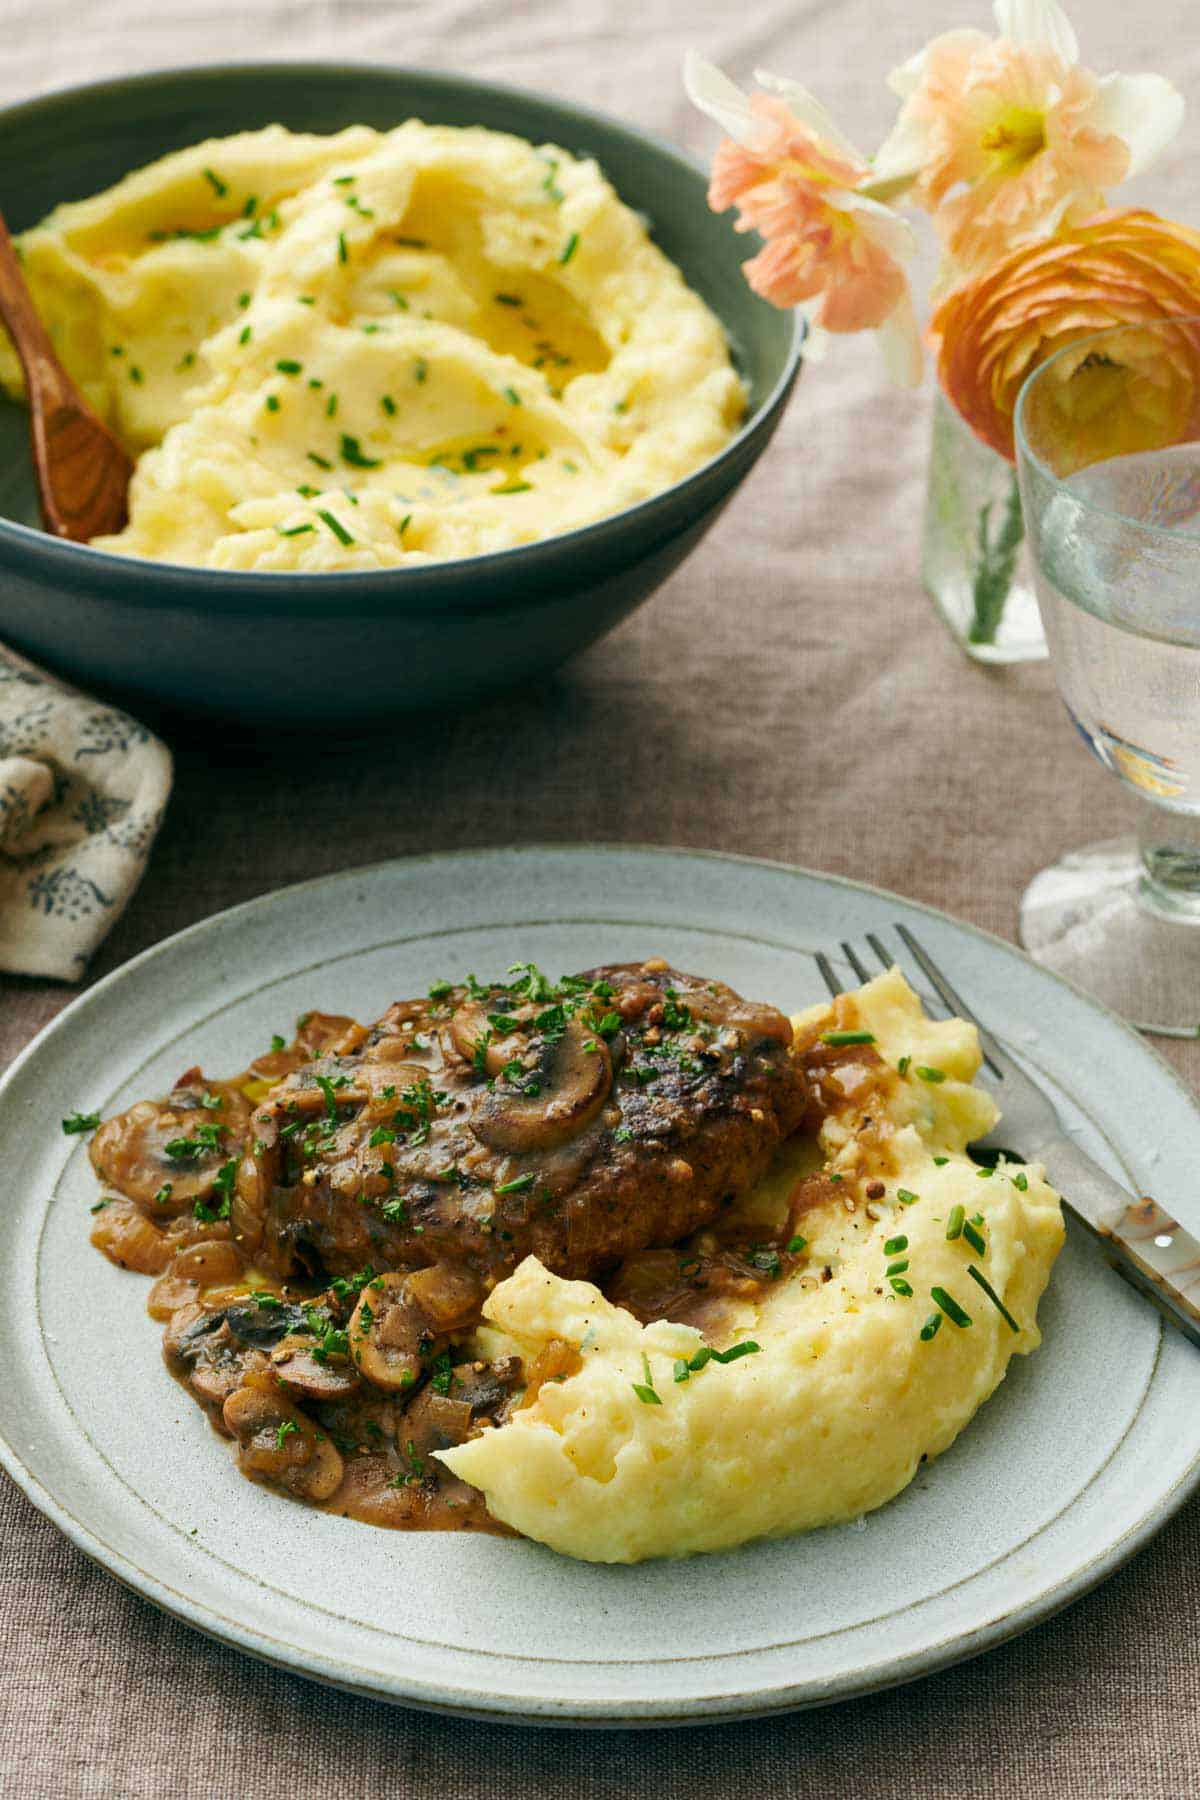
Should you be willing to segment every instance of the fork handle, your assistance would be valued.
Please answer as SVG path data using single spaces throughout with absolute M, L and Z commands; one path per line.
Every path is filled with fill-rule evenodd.
M 1065 1205 L 1096 1238 L 1106 1259 L 1117 1272 L 1143 1294 L 1191 1341 L 1200 1347 L 1200 1242 L 1149 1197 L 1134 1198 L 1069 1138 L 1059 1137 L 1038 1148 L 1038 1160 L 1043 1161 L 1049 1181 L 1061 1194 Z

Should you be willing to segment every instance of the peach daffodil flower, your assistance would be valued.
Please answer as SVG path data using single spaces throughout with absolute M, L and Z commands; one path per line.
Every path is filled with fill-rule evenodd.
M 1154 74 L 1097 76 L 1080 66 L 1076 34 L 1056 0 L 994 0 L 998 38 L 971 29 L 943 33 L 888 78 L 903 104 L 895 127 L 876 158 L 873 172 L 931 214 L 945 248 L 950 279 L 976 274 L 1022 242 L 1052 235 L 1063 225 L 1095 213 L 1104 205 L 1104 190 L 1146 169 L 1179 130 L 1185 106 L 1171 82 Z
M 904 265 L 915 245 L 909 224 L 869 192 L 873 170 L 811 95 L 795 84 L 758 71 L 759 91 L 748 97 L 715 67 L 690 53 L 685 66 L 685 83 L 690 99 L 727 133 L 715 154 L 708 198 L 714 212 L 737 207 L 737 230 L 759 232 L 764 247 L 743 266 L 753 291 L 779 308 L 799 307 L 814 327 L 834 334 L 876 330 L 892 377 L 911 386 L 921 375 L 921 346 Z

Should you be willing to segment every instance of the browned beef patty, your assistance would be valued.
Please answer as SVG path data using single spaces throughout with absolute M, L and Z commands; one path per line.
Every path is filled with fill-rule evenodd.
M 436 984 L 427 999 L 396 1003 L 371 1030 L 350 1025 L 330 1050 L 287 1076 L 253 1115 L 250 1144 L 239 1168 L 233 1215 L 234 1237 L 277 1275 L 347 1274 L 364 1266 L 402 1271 L 453 1262 L 485 1292 L 531 1252 L 564 1277 L 594 1277 L 641 1247 L 671 1243 L 706 1222 L 762 1175 L 779 1141 L 800 1125 L 809 1096 L 786 1018 L 773 1008 L 747 1003 L 722 983 L 680 973 L 653 959 L 645 964 L 604 967 L 551 984 L 537 969 L 519 968 L 503 983 Z

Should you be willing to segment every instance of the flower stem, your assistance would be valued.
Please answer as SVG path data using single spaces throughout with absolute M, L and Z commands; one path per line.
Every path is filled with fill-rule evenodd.
M 993 540 L 990 534 L 990 524 L 994 501 L 988 501 L 980 510 L 978 518 L 978 557 L 972 589 L 973 615 L 968 633 L 968 641 L 974 644 L 989 645 L 994 643 L 1012 585 L 1018 552 L 1024 539 L 1024 526 L 1016 471 L 1011 476 L 1003 516 Z

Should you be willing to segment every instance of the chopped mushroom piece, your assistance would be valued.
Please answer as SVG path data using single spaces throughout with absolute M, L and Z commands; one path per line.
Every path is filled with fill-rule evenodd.
M 581 1132 L 598 1114 L 612 1086 L 612 1064 L 607 1045 L 577 1018 L 569 1019 L 561 1036 L 551 1041 L 535 1038 L 528 1041 L 520 1075 L 502 1073 L 478 1104 L 471 1124 L 475 1136 L 486 1145 L 514 1154 L 548 1149 Z
M 226 1399 L 223 1411 L 225 1428 L 239 1442 L 238 1464 L 249 1478 L 281 1485 L 301 1498 L 316 1502 L 327 1500 L 341 1483 L 344 1465 L 340 1453 L 314 1423 L 285 1397 L 270 1374 L 254 1373 Z

